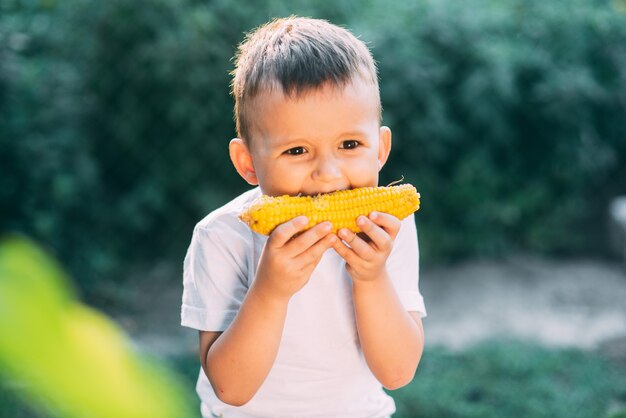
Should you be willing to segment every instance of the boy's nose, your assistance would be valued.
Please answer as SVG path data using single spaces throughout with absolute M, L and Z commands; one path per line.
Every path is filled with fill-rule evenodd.
M 317 181 L 327 182 L 332 181 L 338 179 L 341 175 L 341 171 L 336 161 L 332 158 L 324 158 L 319 161 L 313 173 L 313 179 Z

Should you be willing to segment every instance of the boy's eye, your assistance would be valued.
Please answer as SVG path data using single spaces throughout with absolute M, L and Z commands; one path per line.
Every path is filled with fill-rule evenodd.
M 341 149 L 353 149 L 358 147 L 359 146 L 359 142 L 356 140 L 345 140 L 347 141 L 343 141 Z
M 289 149 L 286 152 L 285 150 L 285 154 L 292 155 L 299 155 L 304 154 L 305 150 L 304 147 L 296 147 Z

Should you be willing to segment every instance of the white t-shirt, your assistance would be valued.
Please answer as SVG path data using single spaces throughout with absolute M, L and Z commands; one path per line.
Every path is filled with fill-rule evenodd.
M 305 286 L 290 299 L 282 338 L 276 360 L 266 379 L 251 401 L 239 408 L 225 404 L 218 399 L 204 373 L 200 370 L 197 388 L 202 404 L 202 415 L 206 418 L 216 416 L 243 418 L 258 417 L 380 418 L 395 413 L 395 404 L 369 370 L 361 351 L 356 329 L 351 290 L 351 279 L 345 268 L 345 261 L 331 248 L 324 255 Z M 241 195 L 229 203 L 211 213 L 196 225 L 184 263 L 184 287 L 181 316 L 183 326 L 206 331 L 224 331 L 231 324 L 255 276 L 260 255 L 267 238 L 252 231 L 237 217 L 252 200 L 260 195 L 260 190 L 256 188 Z M 423 299 L 418 288 L 419 270 L 417 236 L 413 215 L 404 220 L 387 263 L 389 275 L 406 310 L 418 312 L 422 317 L 426 315 Z

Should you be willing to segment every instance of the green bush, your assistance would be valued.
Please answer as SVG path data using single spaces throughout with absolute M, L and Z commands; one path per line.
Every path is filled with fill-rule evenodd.
M 11 2 L 1 3 L 0 50 L 0 195 L 4 205 L 0 229 L 24 232 L 48 245 L 78 277 L 89 277 L 81 283 L 117 277 L 121 268 L 133 263 L 152 263 L 156 258 L 181 262 L 194 224 L 205 214 L 247 187 L 232 168 L 227 155 L 227 143 L 234 135 L 229 84 L 230 58 L 245 32 L 275 16 L 290 14 L 290 7 L 306 15 L 317 9 L 303 1 L 292 4 L 268 0 L 244 7 L 229 1 L 213 1 L 208 4 L 179 0 L 94 2 L 74 0 L 33 3 Z M 322 17 L 340 21 L 358 4 L 353 0 L 338 7 L 319 6 Z
M 365 26 L 380 64 L 385 118 L 397 137 L 393 154 L 392 179 L 403 175 L 417 184 L 423 195 L 423 209 L 419 215 L 424 253 L 436 256 L 500 253 L 518 249 L 554 253 L 585 253 L 603 248 L 606 232 L 603 228 L 608 200 L 613 195 L 626 192 L 626 100 L 626 16 L 614 8 L 612 1 L 570 1 L 512 0 L 504 2 L 476 0 L 469 1 L 419 2 L 385 7 L 390 18 Z
M 118 277 L 116 268 L 134 263 L 151 264 L 156 258 L 181 263 L 195 221 L 246 188 L 227 158 L 227 142 L 234 134 L 229 83 L 230 59 L 243 33 L 275 16 L 295 14 L 326 18 L 350 28 L 370 44 L 379 63 L 385 123 L 394 130 L 394 151 L 382 174 L 384 184 L 402 177 L 418 186 L 424 201 L 418 216 L 423 260 L 429 262 L 467 255 L 490 255 L 519 250 L 577 254 L 602 249 L 603 229 L 599 228 L 609 196 L 626 191 L 626 128 L 624 124 L 626 80 L 626 16 L 614 7 L 620 2 L 598 1 L 483 0 L 423 2 L 348 1 L 339 3 L 265 0 L 248 4 L 223 0 L 196 2 L 188 0 L 135 1 L 53 0 L 29 3 L 17 1 L 0 3 L 0 197 L 3 203 L 0 229 L 21 231 L 48 245 L 77 277 Z
M 82 262 L 92 263 L 94 246 L 88 231 L 93 218 L 89 192 L 95 187 L 93 172 L 96 162 L 84 146 L 84 139 L 79 133 L 81 99 L 78 90 L 80 76 L 74 63 L 69 59 L 66 44 L 70 34 L 58 24 L 63 10 L 50 3 L 34 3 L 27 5 L 17 2 L 0 2 L 0 198 L 1 204 L 0 229 L 23 232 L 39 239 L 59 252 L 75 267 Z
M 571 349 L 549 349 L 517 341 L 491 341 L 456 352 L 433 346 L 425 351 L 413 382 L 405 387 L 390 393 L 396 401 L 397 411 L 393 418 L 425 417 L 479 418 L 519 416 L 536 418 L 549 417 L 603 417 L 625 394 L 626 382 L 623 371 L 596 353 Z

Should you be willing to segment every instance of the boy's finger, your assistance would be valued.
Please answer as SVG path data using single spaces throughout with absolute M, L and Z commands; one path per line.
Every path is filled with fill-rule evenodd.
M 298 216 L 277 226 L 268 238 L 267 245 L 273 248 L 279 248 L 283 246 L 296 234 L 304 229 L 308 224 L 308 218 L 305 216 Z
M 288 251 L 294 255 L 294 256 L 304 252 L 327 235 L 332 232 L 332 224 L 326 221 L 316 225 L 311 228 L 287 243 L 285 246 Z
M 379 226 L 370 219 L 364 216 L 360 216 L 357 220 L 357 224 L 361 229 L 371 240 L 378 250 L 385 251 L 390 249 L 393 244 L 393 240 L 389 233 L 386 230 Z M 377 221 L 380 216 L 375 216 L 375 218 Z
M 396 236 L 401 226 L 401 221 L 396 217 L 387 213 L 381 212 L 370 212 L 369 219 L 382 228 L 390 235 L 393 240 Z
M 353 253 L 352 249 L 342 240 L 340 239 L 334 243 L 333 247 L 340 256 L 345 259 L 349 257 L 349 253 Z
M 355 263 L 359 258 L 353 250 L 349 247 L 347 243 L 340 239 L 337 239 L 333 246 L 336 252 L 345 260 L 347 264 L 351 265 Z
M 351 248 L 353 252 L 361 258 L 367 260 L 372 259 L 375 255 L 374 249 L 362 238 L 353 232 L 343 227 L 338 234 L 341 239 Z
M 325 252 L 325 251 L 334 246 L 335 243 L 339 241 L 336 235 L 332 234 L 328 234 L 319 240 L 298 256 L 298 259 L 302 259 L 303 262 L 310 264 L 317 265 Z

